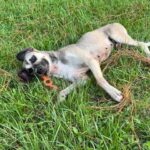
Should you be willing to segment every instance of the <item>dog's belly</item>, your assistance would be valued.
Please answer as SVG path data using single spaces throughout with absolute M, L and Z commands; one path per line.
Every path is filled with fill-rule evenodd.
M 90 55 L 101 62 L 107 59 L 109 56 L 113 47 L 113 43 L 109 40 L 108 36 L 103 32 L 99 32 L 95 30 L 96 31 L 86 33 L 82 38 L 78 41 L 77 46 L 89 53 L 90 53 Z
M 85 74 L 88 70 L 88 68 L 86 67 L 80 68 L 71 66 L 64 64 L 60 64 L 56 67 L 58 68 L 53 72 L 53 76 L 60 78 L 63 78 L 70 81 L 74 81 L 79 78 L 80 78 L 85 75 Z
M 107 47 L 102 49 L 102 48 L 99 50 L 94 51 L 90 51 L 90 54 L 97 60 L 101 62 L 105 60 L 109 57 L 110 53 L 111 53 L 112 47 L 107 46 Z

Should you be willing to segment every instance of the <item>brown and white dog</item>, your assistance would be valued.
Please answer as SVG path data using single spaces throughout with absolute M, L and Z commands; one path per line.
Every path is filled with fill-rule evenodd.
M 88 78 L 87 74 L 86 74 L 89 69 L 92 72 L 99 86 L 103 88 L 115 101 L 120 102 L 123 97 L 121 91 L 120 91 L 111 85 L 109 83 L 103 76 L 100 66 L 101 62 L 107 59 L 116 43 L 137 46 L 141 47 L 149 58 L 150 56 L 150 52 L 148 47 L 150 46 L 150 42 L 147 43 L 134 40 L 128 35 L 127 31 L 124 26 L 118 23 L 113 23 L 102 27 L 90 32 L 85 33 L 79 40 L 76 44 L 72 44 L 64 47 L 56 51 L 39 51 L 33 48 L 29 48 L 25 49 L 17 54 L 17 59 L 23 62 L 23 68 L 29 76 L 33 72 L 38 75 L 44 75 L 53 76 L 66 79 L 73 83 L 65 89 L 61 91 L 58 96 L 58 102 L 65 100 L 67 95 L 75 88 L 78 86 L 85 84 Z

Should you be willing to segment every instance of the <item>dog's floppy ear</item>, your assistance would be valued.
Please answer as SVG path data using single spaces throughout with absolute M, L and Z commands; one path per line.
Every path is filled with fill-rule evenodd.
M 24 49 L 16 55 L 16 58 L 20 61 L 24 61 L 25 56 L 27 52 L 32 52 L 33 50 L 33 48 L 27 48 L 25 49 Z

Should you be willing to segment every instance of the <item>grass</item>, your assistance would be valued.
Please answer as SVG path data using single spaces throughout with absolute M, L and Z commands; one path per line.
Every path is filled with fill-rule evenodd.
M 116 65 L 108 68 L 105 73 L 105 77 L 115 86 L 121 89 L 126 85 L 131 84 L 131 92 L 132 104 L 128 105 L 120 112 L 114 109 L 110 110 L 102 109 L 98 110 L 89 108 L 89 106 L 95 106 L 106 107 L 116 105 L 105 92 L 97 86 L 92 74 L 91 79 L 87 85 L 79 89 L 70 94 L 66 102 L 56 107 L 53 102 L 56 100 L 56 93 L 45 88 L 37 78 L 30 85 L 25 85 L 19 82 L 16 74 L 21 65 L 15 58 L 16 53 L 22 49 L 31 46 L 41 50 L 55 50 L 65 45 L 76 42 L 83 33 L 94 29 L 111 22 L 120 22 L 127 28 L 131 36 L 136 39 L 146 41 L 150 40 L 150 5 L 149 0 L 126 0 L 122 1 L 118 0 L 80 0 L 76 1 L 72 0 L 13 0 L 15 1 L 8 0 L 6 1 L 0 0 L 0 68 L 8 72 L 8 74 L 0 70 L 0 149 L 3 150 L 42 150 L 55 149 L 76 150 L 80 149 L 89 150 L 95 149 L 114 150 L 135 150 L 137 149 L 150 150 L 150 75 L 149 68 L 140 62 L 128 57 L 121 57 Z M 68 83 L 62 80 L 54 79 L 54 82 L 63 89 Z M 132 50 L 138 50 L 136 47 Z

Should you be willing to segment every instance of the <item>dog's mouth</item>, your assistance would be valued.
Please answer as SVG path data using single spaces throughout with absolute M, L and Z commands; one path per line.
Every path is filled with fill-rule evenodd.
M 25 69 L 26 68 L 21 69 L 18 73 L 18 75 L 21 80 L 21 81 L 26 82 L 26 83 L 31 81 L 35 76 L 38 76 L 39 77 L 43 75 L 47 75 L 48 71 L 48 69 L 46 68 L 41 68 L 43 67 L 39 68 L 40 67 L 36 68 L 36 66 L 33 70 L 33 68 Z
M 21 81 L 26 82 L 30 82 L 33 78 L 35 76 L 34 72 L 30 69 L 31 70 L 27 69 L 23 69 L 25 68 L 21 69 L 18 73 L 18 75 L 21 80 Z

